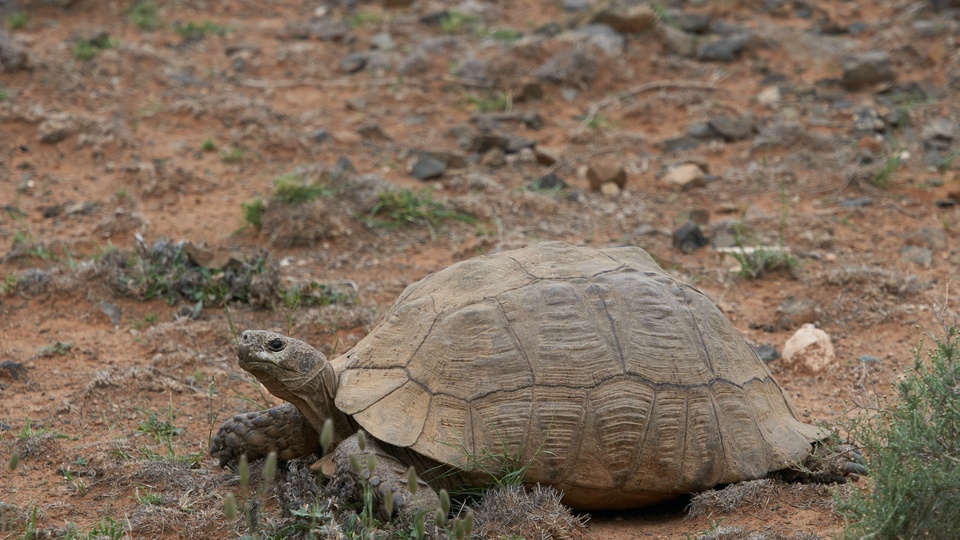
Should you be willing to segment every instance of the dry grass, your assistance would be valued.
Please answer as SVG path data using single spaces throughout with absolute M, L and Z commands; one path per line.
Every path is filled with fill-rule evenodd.
M 574 540 L 582 538 L 586 530 L 583 516 L 575 516 L 560 502 L 561 496 L 553 487 L 538 485 L 527 491 L 521 486 L 511 485 L 492 489 L 486 493 L 477 505 L 475 535 L 479 538 L 533 538 L 547 540 Z

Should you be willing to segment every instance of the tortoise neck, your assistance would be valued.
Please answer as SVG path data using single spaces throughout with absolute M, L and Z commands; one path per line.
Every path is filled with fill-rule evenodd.
M 325 421 L 329 418 L 333 421 L 334 431 L 333 443 L 336 443 L 353 434 L 356 427 L 350 418 L 335 406 L 335 397 L 338 381 L 337 375 L 330 362 L 324 362 L 312 372 L 302 379 L 303 383 L 292 391 L 286 399 L 295 405 L 299 410 L 319 432 Z

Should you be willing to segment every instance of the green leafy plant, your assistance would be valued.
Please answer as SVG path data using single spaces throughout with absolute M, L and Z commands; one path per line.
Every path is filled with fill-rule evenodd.
M 349 20 L 349 26 L 355 29 L 379 25 L 384 22 L 384 18 L 382 14 L 371 11 L 360 10 L 354 13 Z
M 927 362 L 923 357 L 923 341 L 914 351 L 913 368 L 893 384 L 899 398 L 893 405 L 880 403 L 876 407 L 866 408 L 848 425 L 850 438 L 862 444 L 870 474 L 870 488 L 865 491 L 854 490 L 847 499 L 838 495 L 837 508 L 846 521 L 843 537 L 853 539 L 954 538 L 960 529 L 960 442 L 960 333 L 956 327 L 949 327 L 942 338 L 934 338 L 934 347 L 926 351 Z
M 276 178 L 274 182 L 274 198 L 288 204 L 301 204 L 313 201 L 322 197 L 332 196 L 336 191 L 322 182 L 308 182 L 306 176 L 296 173 L 289 173 Z
M 244 157 L 244 152 L 242 148 L 236 146 L 232 146 L 228 149 L 225 149 L 220 152 L 220 158 L 223 163 L 234 164 L 242 162 Z
M 38 351 L 38 355 L 42 357 L 63 356 L 67 355 L 73 348 L 73 344 L 69 342 L 55 341 L 41 347 Z
M 440 30 L 444 33 L 451 34 L 463 32 L 469 26 L 473 25 L 477 20 L 476 16 L 457 11 L 450 11 L 440 20 Z
M 187 23 L 175 22 L 173 26 L 174 30 L 186 41 L 192 41 L 202 39 L 209 35 L 215 35 L 222 36 L 227 33 L 227 28 L 221 25 L 209 21 L 205 21 L 201 23 L 196 23 L 192 21 L 188 21 Z
M 200 150 L 204 152 L 211 152 L 216 151 L 217 147 L 215 143 L 212 139 L 208 138 L 201 142 Z
M 2 102 L 6 100 L 9 96 L 9 95 L 8 91 L 2 88 L 0 88 L 0 102 Z
M 73 57 L 79 60 L 86 61 L 90 60 L 97 56 L 102 51 L 111 48 L 114 44 L 113 40 L 106 34 L 102 34 L 92 38 L 79 40 L 75 44 L 72 53 Z
M 6 22 L 8 27 L 12 30 L 16 30 L 24 28 L 28 22 L 28 18 L 26 13 L 20 11 L 9 14 L 6 18 Z
M 242 214 L 245 222 L 256 230 L 259 231 L 262 227 L 262 219 L 265 209 L 265 202 L 261 197 L 257 197 L 249 202 L 241 203 Z
M 442 203 L 433 199 L 429 190 L 414 191 L 409 189 L 384 190 L 378 194 L 378 201 L 371 210 L 368 222 L 373 225 L 390 226 L 398 226 L 408 224 L 418 224 L 430 226 L 437 225 L 443 221 L 449 219 L 470 223 L 476 223 L 476 217 L 449 209 Z
M 523 37 L 523 33 L 520 31 L 512 29 L 501 28 L 492 31 L 489 35 L 490 38 L 496 41 L 510 43 L 517 41 Z
M 131 23 L 142 30 L 151 31 L 162 27 L 162 22 L 159 18 L 159 9 L 157 3 L 153 0 L 139 0 L 130 10 L 128 16 Z
M 160 420 L 154 413 L 148 413 L 147 419 L 138 423 L 137 432 L 149 436 L 156 444 L 164 446 L 164 453 L 158 452 L 148 447 L 141 448 L 141 453 L 147 459 L 153 461 L 170 461 L 182 463 L 192 466 L 204 459 L 201 452 L 179 455 L 174 445 L 174 437 L 179 437 L 184 429 L 174 426 L 173 422 L 175 417 L 172 401 L 166 409 L 166 420 Z
M 472 95 L 468 96 L 468 100 L 478 112 L 482 113 L 508 111 L 512 109 L 512 98 L 510 94 L 501 92 L 484 97 L 480 97 Z
M 870 182 L 874 185 L 880 187 L 885 187 L 889 185 L 892 179 L 894 174 L 899 168 L 901 161 L 900 152 L 898 151 L 891 155 L 877 168 L 873 171 L 870 177 Z
M 781 208 L 778 243 L 776 247 L 770 248 L 760 245 L 753 247 L 745 246 L 744 239 L 745 235 L 742 223 L 737 225 L 734 236 L 737 249 L 728 252 L 740 265 L 739 276 L 746 279 L 757 279 L 773 271 L 781 271 L 792 272 L 799 266 L 799 262 L 786 248 L 784 244 L 788 214 L 788 209 L 785 186 L 781 183 L 780 190 Z

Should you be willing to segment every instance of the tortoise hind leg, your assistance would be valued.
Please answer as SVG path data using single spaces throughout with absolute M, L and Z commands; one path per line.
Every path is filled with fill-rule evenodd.
M 412 517 L 423 512 L 429 520 L 440 506 L 438 494 L 425 482 L 418 477 L 415 493 L 411 493 L 408 483 L 408 465 L 382 449 L 372 437 L 367 436 L 365 451 L 360 450 L 356 433 L 337 445 L 332 457 L 336 469 L 334 475 L 335 483 L 342 483 L 339 487 L 353 492 L 353 496 L 362 499 L 363 487 L 365 483 L 371 487 L 374 504 L 380 517 L 389 519 L 384 502 L 388 491 L 392 492 L 393 506 L 393 513 L 406 515 Z M 359 472 L 350 468 L 350 455 L 355 455 L 360 466 Z M 371 453 L 376 458 L 372 472 L 368 467 L 368 457 Z
M 264 457 L 272 451 L 276 451 L 280 460 L 290 460 L 309 455 L 320 450 L 319 435 L 302 414 L 291 403 L 285 403 L 274 408 L 235 415 L 222 424 L 213 439 L 210 454 L 218 459 L 221 467 L 235 465 L 244 453 L 250 461 Z

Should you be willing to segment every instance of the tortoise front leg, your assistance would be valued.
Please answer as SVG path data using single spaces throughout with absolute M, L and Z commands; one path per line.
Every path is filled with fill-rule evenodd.
M 335 478 L 349 478 L 353 485 L 354 495 L 360 495 L 361 500 L 364 485 L 368 485 L 372 490 L 374 504 L 380 517 L 389 519 L 385 507 L 385 499 L 387 491 L 392 492 L 393 512 L 413 517 L 422 512 L 429 521 L 440 506 L 438 495 L 428 484 L 418 477 L 416 493 L 412 493 L 408 484 L 408 465 L 383 450 L 372 437 L 366 436 L 365 452 L 359 449 L 358 437 L 355 433 L 337 445 L 332 457 L 336 469 Z M 352 469 L 350 463 L 350 455 L 356 456 L 360 471 Z M 375 456 L 375 466 L 371 472 L 368 467 L 368 455 Z
M 257 411 L 236 415 L 222 424 L 213 439 L 210 454 L 218 459 L 221 467 L 235 465 L 243 453 L 251 461 L 264 457 L 272 451 L 277 451 L 278 459 L 286 461 L 309 455 L 320 450 L 319 435 L 302 414 L 291 403 L 285 403 L 279 406 L 262 411 Z

